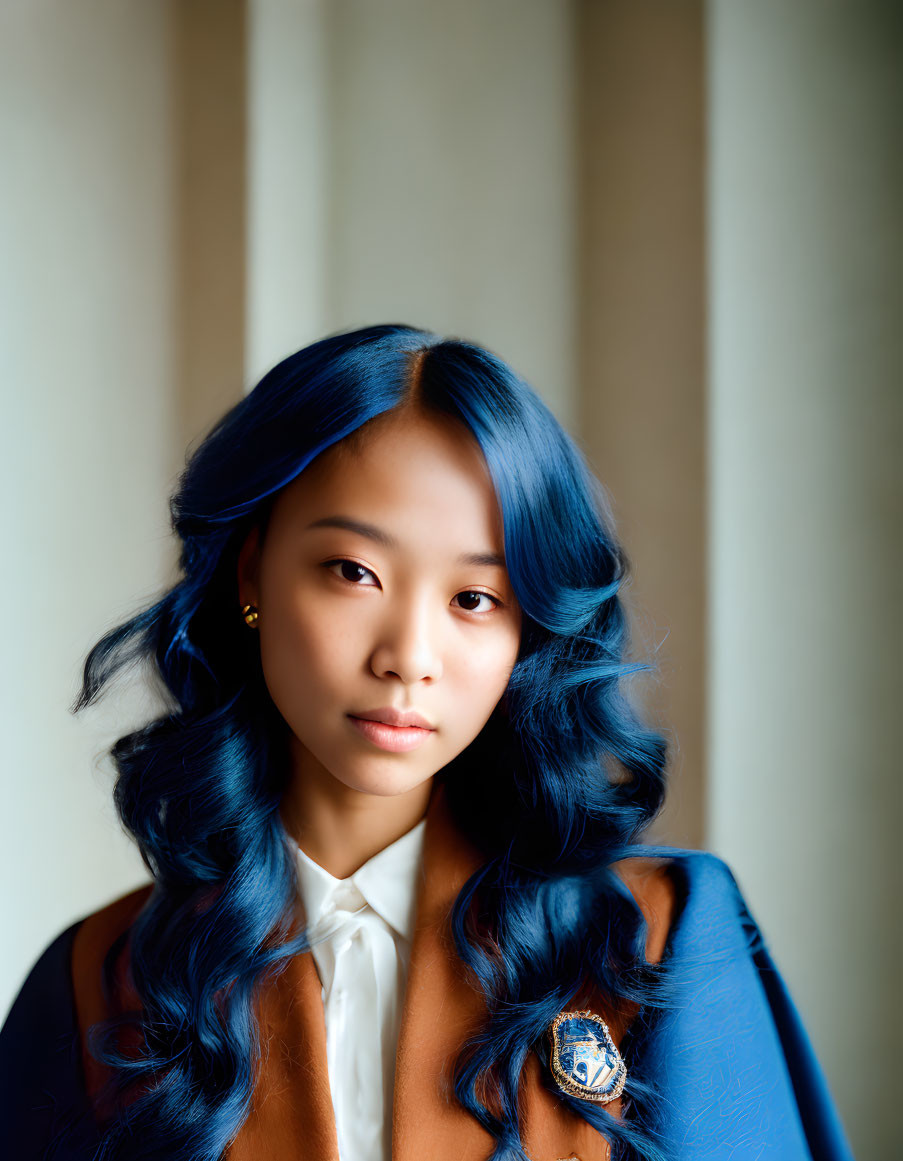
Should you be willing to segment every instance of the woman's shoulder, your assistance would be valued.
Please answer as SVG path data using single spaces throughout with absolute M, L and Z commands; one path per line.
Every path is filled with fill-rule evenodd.
M 82 1123 L 86 1109 L 80 1066 L 80 1045 L 70 973 L 72 944 L 79 925 L 76 921 L 59 934 L 45 948 L 28 973 L 0 1030 L 0 1133 L 11 1156 L 24 1159 L 47 1156 L 52 1146 L 61 1157 L 77 1156 L 59 1147 L 59 1138 L 71 1124 Z
M 131 982 L 127 955 L 119 954 L 126 948 L 129 931 L 151 895 L 154 884 L 148 884 L 115 899 L 86 917 L 79 926 L 73 941 L 71 972 L 76 1020 L 82 1044 L 82 1069 L 88 1093 L 97 1094 L 108 1075 L 106 1068 L 95 1060 L 85 1049 L 87 1031 L 90 1027 L 123 1011 L 142 1006 Z M 115 949 L 113 987 L 108 987 L 105 968 L 107 956 L 111 949 Z
M 5 1071 L 19 1055 L 23 1041 L 35 1042 L 37 1034 L 43 1029 L 45 1041 L 78 1032 L 77 1012 L 81 991 L 86 990 L 90 978 L 90 991 L 100 987 L 100 972 L 105 954 L 117 939 L 127 931 L 150 895 L 152 883 L 128 892 L 76 920 L 52 938 L 29 969 L 0 1030 L 0 1064 Z
M 0 1131 L 16 1158 L 45 1157 L 82 1158 L 94 1138 L 94 1123 L 86 1093 L 82 1045 L 85 1013 L 102 993 L 102 962 L 106 951 L 133 921 L 151 892 L 151 885 L 126 893 L 67 926 L 48 943 L 28 972 L 0 1031 Z
M 668 956 L 669 999 L 659 1018 L 645 1023 L 636 1057 L 641 1071 L 659 1081 L 664 1096 L 655 1126 L 662 1139 L 681 1143 L 681 1158 L 725 1157 L 735 1151 L 739 1125 L 763 1155 L 852 1161 L 845 1136 L 803 1022 L 728 861 L 711 851 L 656 847 L 649 857 L 627 859 L 615 865 L 649 922 L 649 939 Z
M 150 895 L 153 885 L 148 884 L 123 894 L 73 922 L 53 937 L 40 953 L 28 972 L 10 1011 L 10 1017 L 18 1004 L 32 1008 L 51 999 L 67 995 L 71 998 L 71 988 L 63 988 L 63 981 L 70 977 L 74 963 L 80 958 L 106 950 L 134 921 Z

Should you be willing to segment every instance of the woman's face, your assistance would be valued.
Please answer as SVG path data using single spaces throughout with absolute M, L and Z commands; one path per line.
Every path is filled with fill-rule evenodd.
M 262 668 L 269 693 L 290 729 L 294 777 L 331 777 L 350 789 L 381 797 L 403 794 L 426 782 L 476 738 L 503 694 L 519 650 L 521 615 L 505 570 L 501 515 L 482 453 L 467 429 L 453 420 L 407 409 L 382 415 L 365 430 L 360 448 L 339 444 L 325 451 L 277 497 L 262 545 L 252 532 L 239 558 L 239 600 L 258 606 Z M 367 716 L 387 709 L 421 714 L 429 730 L 372 725 Z

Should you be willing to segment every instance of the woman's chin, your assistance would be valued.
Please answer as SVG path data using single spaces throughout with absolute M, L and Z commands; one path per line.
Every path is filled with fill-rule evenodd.
M 389 798 L 415 793 L 433 780 L 434 772 L 414 774 L 410 771 L 394 770 L 386 771 L 382 770 L 356 774 L 337 779 L 350 789 L 369 796 Z

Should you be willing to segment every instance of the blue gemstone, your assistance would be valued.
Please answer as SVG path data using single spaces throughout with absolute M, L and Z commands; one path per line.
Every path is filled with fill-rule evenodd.
M 553 1031 L 552 1060 L 556 1080 L 579 1086 L 579 1094 L 594 1099 L 603 1099 L 610 1094 L 611 1099 L 620 1094 L 626 1072 L 623 1062 L 609 1036 L 607 1027 L 600 1019 L 582 1014 L 564 1015 L 556 1021 Z

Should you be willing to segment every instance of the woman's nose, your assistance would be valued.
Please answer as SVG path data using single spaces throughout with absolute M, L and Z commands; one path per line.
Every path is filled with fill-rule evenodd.
M 442 651 L 440 639 L 441 631 L 435 611 L 425 601 L 401 603 L 381 621 L 371 660 L 371 668 L 379 677 L 396 675 L 406 685 L 428 680 L 437 680 L 442 674 Z

